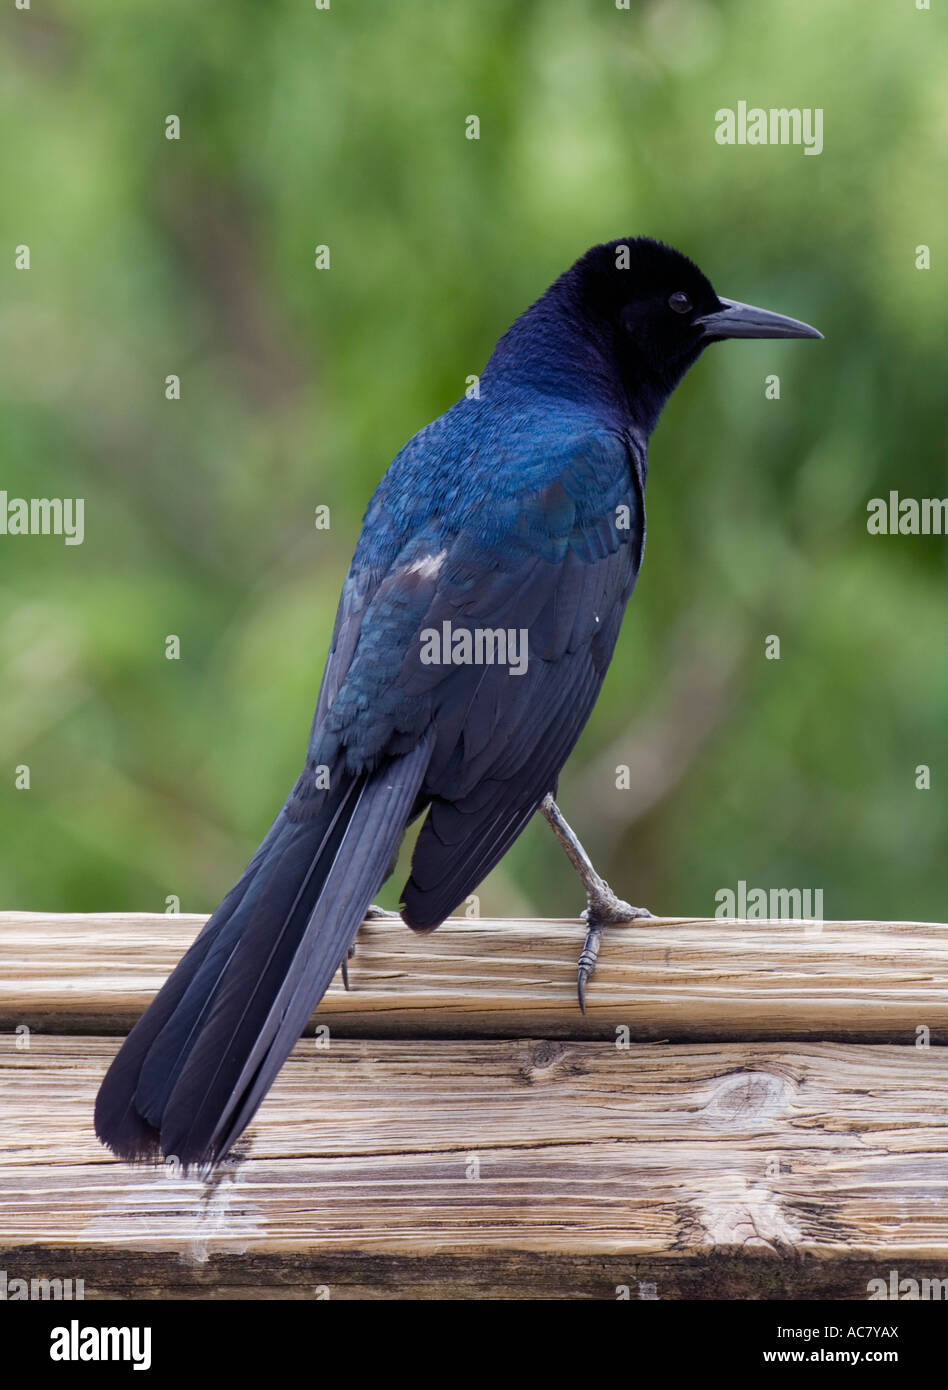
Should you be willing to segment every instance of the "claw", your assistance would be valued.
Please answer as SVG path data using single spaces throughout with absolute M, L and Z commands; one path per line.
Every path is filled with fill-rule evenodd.
M 616 896 L 595 869 L 589 857 L 563 816 L 550 792 L 543 800 L 540 809 L 579 876 L 586 891 L 587 907 L 582 915 L 586 922 L 587 934 L 578 965 L 577 990 L 580 1009 L 585 1014 L 585 988 L 594 971 L 603 927 L 609 924 L 630 922 L 653 915 L 645 909 L 634 907 Z
M 380 907 L 374 904 L 366 910 L 364 920 L 374 920 L 386 918 L 398 918 L 400 914 Z M 350 988 L 347 964 L 353 958 L 356 952 L 356 945 L 354 940 L 341 963 L 340 967 L 344 989 L 348 992 Z
M 594 973 L 600 947 L 603 928 L 607 924 L 627 922 L 652 917 L 651 913 L 645 909 L 634 907 L 616 898 L 604 884 L 605 893 L 599 893 L 582 914 L 587 926 L 586 936 L 578 964 L 577 989 L 580 1011 L 585 1014 L 585 995 L 586 985 Z
M 577 984 L 577 990 L 579 1006 L 582 1014 L 585 1015 L 586 1010 L 585 1003 L 585 987 L 589 974 L 585 967 L 580 966 L 578 973 Z
M 581 1011 L 585 1015 L 585 989 L 587 981 L 591 978 L 594 972 L 601 942 L 602 926 L 595 924 L 588 927 L 583 949 L 578 962 L 577 988 L 578 1000 Z
M 354 941 L 348 948 L 345 956 L 344 956 L 340 966 L 344 988 L 348 992 L 350 988 L 348 974 L 348 961 L 354 957 L 356 953 L 356 945 Z

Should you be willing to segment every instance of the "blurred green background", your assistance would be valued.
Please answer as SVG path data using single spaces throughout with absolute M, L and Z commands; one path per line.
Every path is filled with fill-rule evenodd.
M 204 6 L 88 0 L 81 6 L 49 2 L 2 17 L 0 486 L 11 495 L 85 497 L 85 544 L 68 548 L 57 537 L 0 537 L 0 906 L 19 909 L 90 910 L 210 910 L 237 876 L 299 770 L 339 590 L 370 492 L 402 442 L 459 396 L 509 322 L 591 243 L 624 235 L 655 234 L 694 256 L 721 293 L 806 319 L 824 331 L 825 343 L 735 343 L 709 351 L 673 398 L 652 441 L 646 562 L 599 706 L 561 780 L 561 806 L 621 894 L 666 914 L 712 914 L 722 886 L 822 888 L 827 917 L 940 918 L 948 915 L 948 604 L 944 537 L 869 537 L 865 503 L 876 495 L 946 496 L 946 11 L 844 0 L 763 6 L 750 0 L 614 0 L 334 1 L 328 12 L 302 0 Z M 534 823 L 481 892 L 483 913 L 577 914 L 581 893 L 545 826 Z M 824 108 L 824 150 L 716 145 L 714 112 L 738 104 Z M 915 269 L 915 246 L 932 245 L 932 269 Z M 331 271 L 313 268 L 316 245 L 331 247 Z M 181 375 L 181 401 L 164 399 L 169 373 Z M 30 246 L 30 271 L 14 269 L 14 247 Z M 915 789 L 917 765 L 931 766 L 932 790 Z M 166 115 L 180 116 L 181 140 L 164 138 Z M 167 635 L 181 637 L 181 660 L 165 660 Z M 780 375 L 781 399 L 765 399 L 767 374 Z M 764 659 L 769 634 L 781 637 L 781 660 Z M 331 507 L 330 530 L 314 528 L 316 506 Z M 481 140 L 465 139 L 467 115 L 480 116 Z M 19 764 L 31 767 L 31 789 L 14 787 Z M 631 789 L 615 789 L 620 764 L 631 768 Z

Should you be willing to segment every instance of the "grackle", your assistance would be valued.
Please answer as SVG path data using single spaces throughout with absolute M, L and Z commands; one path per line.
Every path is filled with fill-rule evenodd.
M 479 885 L 539 809 L 545 815 L 581 876 L 587 894 L 586 937 L 577 974 L 581 1007 L 604 924 L 649 915 L 619 900 L 598 875 L 553 801 L 558 775 L 589 717 L 606 672 L 643 556 L 648 440 L 668 396 L 708 344 L 730 338 L 821 337 L 800 321 L 719 297 L 695 263 L 660 242 L 636 238 L 595 247 L 577 261 L 500 338 L 480 378 L 479 395 L 460 400 L 401 449 L 370 501 L 340 601 L 302 773 L 250 863 L 123 1044 L 101 1085 L 94 1114 L 97 1136 L 124 1160 L 173 1155 L 185 1166 L 217 1164 L 248 1125 L 353 942 L 411 820 L 425 814 L 401 900 L 401 917 L 416 932 L 433 930 Z

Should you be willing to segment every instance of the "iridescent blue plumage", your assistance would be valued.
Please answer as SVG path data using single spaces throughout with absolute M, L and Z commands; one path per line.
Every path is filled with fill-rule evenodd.
M 600 690 L 643 556 L 647 441 L 665 400 L 708 342 L 733 334 L 803 335 L 804 326 L 718 299 L 702 272 L 679 253 L 644 238 L 593 248 L 522 315 L 496 345 L 474 398 L 464 398 L 412 438 L 393 460 L 370 502 L 343 591 L 309 741 L 304 771 L 240 882 L 223 901 L 118 1054 L 101 1088 L 96 1109 L 96 1133 L 121 1157 L 174 1154 L 185 1164 L 218 1161 L 245 1128 L 341 962 L 411 818 L 426 812 L 402 898 L 404 920 L 419 931 L 435 927 L 475 889 L 552 791 Z

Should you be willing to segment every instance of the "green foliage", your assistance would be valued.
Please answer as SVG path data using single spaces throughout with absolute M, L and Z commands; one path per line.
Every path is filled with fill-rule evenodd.
M 404 440 L 458 396 L 508 322 L 590 243 L 627 234 L 656 234 L 694 256 L 722 293 L 815 322 L 825 343 L 733 343 L 710 351 L 674 397 L 652 442 L 646 562 L 601 702 L 560 784 L 562 806 L 618 891 L 663 913 L 709 914 L 723 885 L 822 887 L 828 917 L 944 917 L 948 834 L 948 612 L 945 538 L 868 536 L 865 503 L 892 488 L 914 498 L 948 495 L 944 462 L 946 142 L 945 17 L 911 4 L 655 0 L 620 11 L 610 0 L 342 3 L 324 12 L 301 0 L 214 6 L 49 2 L 3 13 L 0 247 L 0 486 L 11 495 L 85 497 L 86 542 L 74 548 L 53 537 L 0 537 L 0 903 L 25 909 L 161 909 L 170 893 L 188 910 L 210 909 L 233 881 L 298 771 L 341 582 L 371 488 Z M 482 891 L 482 911 L 579 912 L 579 891 L 544 827 L 534 825 Z M 824 108 L 824 151 L 715 144 L 715 111 L 738 104 Z M 30 245 L 31 270 L 14 270 L 13 247 Z M 915 790 L 916 765 L 931 765 L 932 790 Z M 919 243 L 932 244 L 932 270 L 914 268 Z M 167 374 L 181 376 L 181 401 L 164 399 Z M 615 790 L 615 766 L 629 764 L 632 790 Z M 314 269 L 316 245 L 331 247 L 332 270 Z M 14 767 L 30 765 L 31 790 L 15 790 Z M 767 635 L 781 637 L 780 661 L 764 660 Z M 165 660 L 167 634 L 181 637 L 181 660 Z M 331 529 L 313 527 L 316 505 L 331 507 Z M 480 116 L 480 141 L 464 138 L 467 115 Z M 769 373 L 780 375 L 780 400 L 764 398 Z M 163 135 L 170 113 L 181 118 L 181 140 Z

